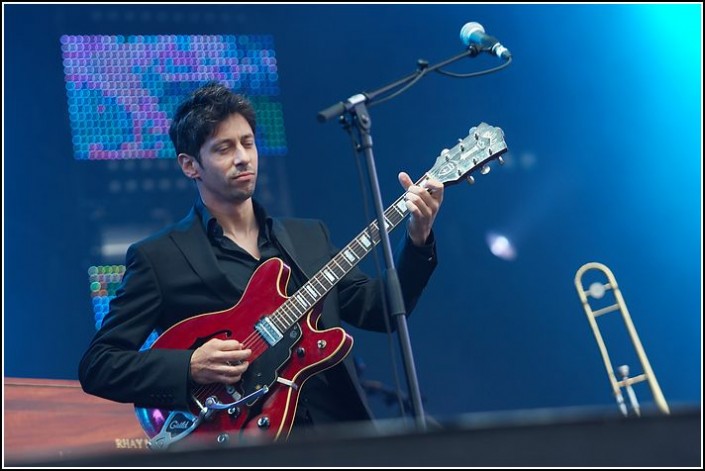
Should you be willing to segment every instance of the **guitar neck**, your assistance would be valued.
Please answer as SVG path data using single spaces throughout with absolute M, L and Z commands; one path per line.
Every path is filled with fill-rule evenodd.
M 271 322 L 282 332 L 286 331 L 313 307 L 381 241 L 381 236 L 377 220 L 375 220 L 362 231 L 294 294 L 275 311 L 270 317 Z M 384 211 L 384 223 L 386 232 L 390 232 L 400 224 L 409 213 L 405 200 L 406 192 Z M 425 175 L 416 184 L 418 185 L 429 177 Z
M 380 233 L 377 220 L 370 224 L 336 255 L 315 275 L 273 313 L 268 318 L 269 322 L 261 324 L 262 333 L 269 338 L 270 343 L 275 342 L 279 335 L 275 332 L 269 332 L 268 329 L 276 329 L 281 334 L 289 329 L 315 305 L 380 242 Z M 437 158 L 434 166 L 415 184 L 421 186 L 428 178 L 433 178 L 447 186 L 458 182 L 478 168 L 482 167 L 481 174 L 486 174 L 489 170 L 486 163 L 507 151 L 502 129 L 482 123 L 471 128 L 467 136 L 450 149 L 444 149 Z M 408 214 L 405 198 L 406 192 L 384 211 L 384 224 L 386 232 L 393 230 Z

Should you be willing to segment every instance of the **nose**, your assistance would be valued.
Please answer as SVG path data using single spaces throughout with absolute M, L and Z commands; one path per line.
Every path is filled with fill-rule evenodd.
M 245 165 L 245 166 L 249 164 L 251 160 L 250 154 L 246 148 L 239 143 L 234 152 L 233 161 L 236 166 L 241 166 Z

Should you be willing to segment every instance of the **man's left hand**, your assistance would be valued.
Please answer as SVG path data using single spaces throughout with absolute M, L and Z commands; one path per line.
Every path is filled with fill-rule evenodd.
M 407 207 L 411 215 L 408 227 L 409 235 L 414 245 L 419 246 L 425 245 L 431 231 L 436 216 L 440 208 L 443 198 L 444 185 L 438 181 L 433 179 L 429 179 L 424 181 L 421 186 L 415 185 L 414 183 L 406 172 L 400 172 L 398 178 L 402 186 L 406 191 L 405 199 Z

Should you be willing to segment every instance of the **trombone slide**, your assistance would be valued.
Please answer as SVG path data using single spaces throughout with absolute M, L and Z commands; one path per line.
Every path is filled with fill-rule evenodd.
M 656 405 L 664 414 L 671 414 L 668 406 L 644 350 L 616 280 L 610 269 L 601 263 L 589 262 L 579 268 L 575 276 L 575 286 L 599 347 L 606 370 L 616 399 L 622 413 L 626 415 L 626 407 L 620 388 L 625 388 L 635 413 L 640 416 L 640 409 L 633 389 L 631 385 L 643 381 L 648 381 Z M 621 381 L 616 378 L 604 340 L 597 324 L 597 317 L 615 311 L 620 311 L 644 372 L 644 373 L 629 379 L 628 374 L 628 367 Z M 608 283 L 594 283 L 586 290 L 582 283 L 582 277 L 589 270 L 597 270 L 603 273 L 607 279 Z M 588 298 L 601 299 L 608 290 L 613 291 L 616 303 L 593 311 Z

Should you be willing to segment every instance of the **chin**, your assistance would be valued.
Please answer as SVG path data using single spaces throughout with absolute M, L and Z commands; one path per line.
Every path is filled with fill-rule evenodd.
M 233 195 L 233 199 L 234 199 L 239 202 L 244 202 L 253 197 L 254 193 L 254 188 L 252 191 L 248 191 L 238 192 Z

